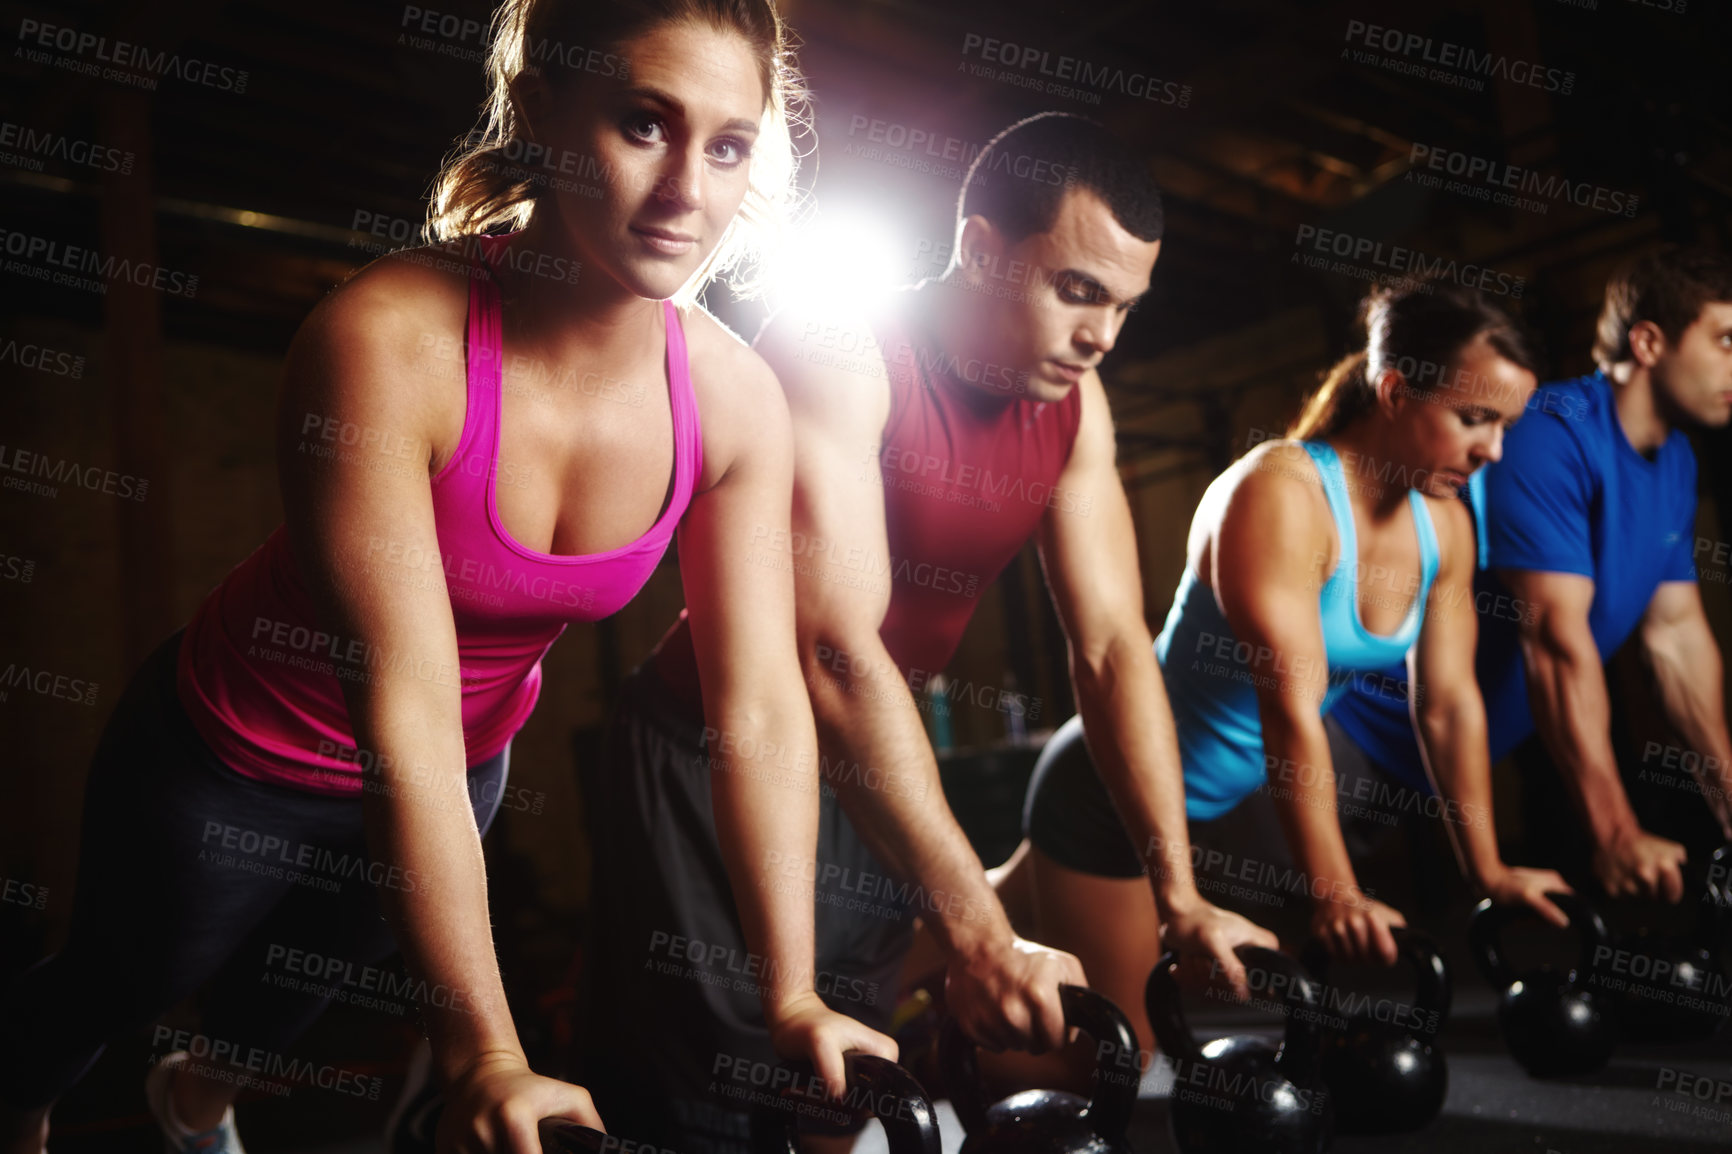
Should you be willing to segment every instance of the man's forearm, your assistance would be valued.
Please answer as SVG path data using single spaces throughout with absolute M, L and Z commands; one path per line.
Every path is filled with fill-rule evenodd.
M 1719 649 L 1703 623 L 1702 627 L 1682 629 L 1665 644 L 1647 644 L 1664 714 L 1689 747 L 1700 755 L 1697 779 L 1711 811 L 1732 834 L 1732 743 L 1729 739 L 1723 699 L 1723 664 Z
M 895 874 L 918 885 L 918 913 L 950 954 L 968 954 L 1009 945 L 1015 935 L 982 865 L 945 800 L 935 758 L 910 689 L 880 643 L 857 646 L 867 652 L 851 654 L 844 673 L 829 663 L 808 662 L 808 686 L 824 752 L 823 773 L 867 847 Z
M 1090 751 L 1100 776 L 1148 870 L 1162 922 L 1171 910 L 1197 902 L 1198 893 L 1191 865 L 1183 776 L 1172 715 L 1151 643 L 1144 636 L 1111 645 L 1095 665 L 1073 657 L 1072 672 L 1073 685 Z
M 1631 835 L 1640 827 L 1620 780 L 1610 738 L 1609 699 L 1603 670 L 1596 649 L 1591 656 L 1578 645 L 1559 644 L 1543 640 L 1523 643 L 1530 702 L 1536 728 L 1597 845 L 1604 846 Z

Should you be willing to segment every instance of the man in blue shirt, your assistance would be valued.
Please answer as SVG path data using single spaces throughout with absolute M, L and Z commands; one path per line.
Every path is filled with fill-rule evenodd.
M 1685 744 L 1703 796 L 1723 833 L 1732 838 L 1732 753 L 1722 696 L 1722 659 L 1703 612 L 1693 561 L 1697 463 L 1683 429 L 1725 426 L 1732 417 L 1732 262 L 1721 254 L 1668 247 L 1638 259 L 1609 282 L 1594 347 L 1596 373 L 1543 386 L 1507 437 L 1502 460 L 1484 470 L 1483 492 L 1471 494 L 1481 532 L 1481 565 L 1474 606 L 1481 619 L 1476 671 L 1485 698 L 1492 758 L 1500 758 L 1534 735 L 1584 823 L 1594 877 L 1609 894 L 1681 898 L 1684 846 L 1642 828 L 1620 776 L 1611 741 L 1611 708 L 1603 663 L 1633 634 L 1653 672 L 1662 711 Z M 1331 722 L 1374 763 L 1406 785 L 1431 790 L 1409 718 L 1388 696 L 1351 692 L 1334 709 Z M 1531 742 L 1518 760 L 1529 778 L 1546 773 Z M 1529 806 L 1529 829 L 1551 817 Z

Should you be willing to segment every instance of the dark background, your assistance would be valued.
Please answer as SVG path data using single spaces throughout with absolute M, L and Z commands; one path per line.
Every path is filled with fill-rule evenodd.
M 1168 234 L 1150 292 L 1103 370 L 1119 427 L 1121 470 L 1134 502 L 1150 626 L 1159 628 L 1180 570 L 1185 527 L 1204 484 L 1253 440 L 1282 428 L 1323 367 L 1352 343 L 1351 317 L 1376 263 L 1349 272 L 1305 266 L 1304 228 L 1328 229 L 1496 271 L 1502 296 L 1544 335 L 1558 376 L 1584 371 L 1604 277 L 1621 260 L 1663 239 L 1726 247 L 1732 212 L 1732 112 L 1725 52 L 1732 14 L 1705 0 L 1415 3 L 909 3 L 790 0 L 781 9 L 803 39 L 801 62 L 815 92 L 816 157 L 803 176 L 816 203 L 877 213 L 912 275 L 917 252 L 949 241 L 957 178 L 907 167 L 922 154 L 875 143 L 860 118 L 978 145 L 1015 118 L 1049 107 L 1094 115 L 1146 149 L 1166 196 Z M 0 147 L 1 229 L 197 276 L 195 292 L 160 292 L 116 280 L 102 292 L 48 285 L 7 263 L 0 271 L 0 444 L 149 481 L 142 502 L 66 484 L 51 498 L 0 488 L 0 658 L 98 685 L 91 705 L 12 690 L 0 703 L 0 872 L 43 900 L 0 904 L 0 971 L 15 971 L 58 944 L 71 910 L 83 776 L 100 728 L 129 672 L 281 518 L 270 442 L 278 371 L 286 345 L 311 306 L 384 243 L 357 227 L 378 219 L 418 226 L 439 159 L 473 123 L 484 91 L 480 34 L 407 40 L 410 5 L 309 0 L 236 3 L 0 5 L 0 120 L 130 154 L 128 173 Z M 549 657 L 541 707 L 514 746 L 513 780 L 543 797 L 539 814 L 504 812 L 489 843 L 499 939 L 532 1046 L 557 1042 L 588 885 L 574 764 L 604 716 L 614 684 L 658 638 L 681 604 L 671 557 L 639 600 L 609 622 L 573 627 Z M 1027 555 L 986 596 L 952 672 L 985 686 L 1014 683 L 1040 706 L 1031 728 L 1052 727 L 1071 712 L 1062 640 Z M 1631 217 L 1543 198 L 1544 211 L 1496 205 L 1411 180 L 1415 143 L 1531 169 L 1639 201 Z M 969 74 L 971 36 L 1018 43 L 1152 78 L 1184 100 L 1146 100 L 1109 88 L 1077 99 Z M 151 91 L 28 57 L 25 21 L 63 26 L 213 63 L 213 81 L 163 77 Z M 1415 58 L 1368 49 L 1347 35 L 1356 20 L 1567 73 L 1556 92 L 1493 78 L 1468 86 L 1387 68 Z M 140 1123 L 136 1067 L 110 1055 L 64 1117 L 67 1134 L 96 1140 Z M 1727 476 L 1724 435 L 1701 439 L 1705 599 L 1723 637 L 1731 615 L 1725 565 L 1709 568 Z M 354 1061 L 396 1074 L 410 1026 L 360 1015 Z M 988 747 L 1006 735 L 1002 712 L 960 704 L 953 719 L 958 744 Z M 708 304 L 749 337 L 765 309 L 712 289 Z M 441 0 L 423 7 L 486 24 L 489 4 Z M 1500 825 L 1519 840 L 1522 818 L 1500 788 Z M 335 1101 L 318 1110 L 364 1122 L 368 1107 Z M 25 345 L 57 353 L 34 368 L 20 362 Z

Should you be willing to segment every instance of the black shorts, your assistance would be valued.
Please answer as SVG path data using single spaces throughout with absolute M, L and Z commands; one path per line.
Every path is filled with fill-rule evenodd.
M 575 1078 L 589 1089 L 609 1130 L 685 1154 L 747 1154 L 747 1116 L 779 1061 L 772 1050 L 758 995 L 764 961 L 749 952 L 741 931 L 712 816 L 709 766 L 701 721 L 678 710 L 666 685 L 647 664 L 627 678 L 609 725 L 605 754 L 583 770 L 584 805 L 594 853 L 591 910 L 580 998 L 582 1009 Z M 900 965 L 912 940 L 911 888 L 894 881 L 861 841 L 830 790 L 821 799 L 815 917 L 817 991 L 831 1008 L 885 1031 L 895 1006 Z
M 1145 863 L 1127 832 L 1088 752 L 1080 717 L 1072 717 L 1052 736 L 1037 762 L 1024 803 L 1024 832 L 1037 849 L 1063 867 L 1097 876 L 1132 880 L 1147 874 Z M 1296 872 L 1274 804 L 1265 784 L 1218 819 L 1188 821 L 1194 875 L 1204 898 L 1265 923 L 1274 910 L 1307 908 L 1306 883 Z M 1336 723 L 1326 717 L 1324 722 L 1338 785 L 1338 810 L 1349 853 L 1356 862 L 1374 855 L 1411 827 L 1418 801 L 1366 757 Z M 1382 804 L 1361 804 L 1363 798 L 1378 798 Z

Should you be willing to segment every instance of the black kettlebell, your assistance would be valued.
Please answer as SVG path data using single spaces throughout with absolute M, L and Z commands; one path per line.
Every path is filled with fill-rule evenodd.
M 1586 985 L 1596 951 L 1609 948 L 1609 933 L 1599 914 L 1577 895 L 1550 892 L 1547 896 L 1564 911 L 1582 941 L 1579 965 L 1561 973 L 1548 964 L 1517 975 L 1501 953 L 1500 942 L 1505 927 L 1517 918 L 1539 917 L 1526 905 L 1495 905 L 1489 898 L 1479 904 L 1472 917 L 1469 937 L 1481 972 L 1492 986 L 1503 991 L 1498 1010 L 1501 1030 L 1511 1055 L 1534 1077 L 1589 1074 L 1606 1066 L 1618 1039 L 1617 1021 L 1609 999 Z
M 1245 964 L 1279 977 L 1284 999 L 1292 1003 L 1281 1043 L 1250 1035 L 1224 1037 L 1199 1045 L 1184 1016 L 1175 972 L 1177 956 L 1169 952 L 1157 962 L 1145 988 L 1147 1010 L 1158 1044 L 1175 1066 L 1170 1115 L 1174 1141 L 1184 1154 L 1322 1154 L 1332 1142 L 1334 1126 L 1332 1098 L 1321 1076 L 1318 992 L 1295 958 L 1263 947 L 1241 946 L 1234 951 Z
M 801 1116 L 840 1119 L 850 1115 L 871 1114 L 883 1124 L 891 1154 L 941 1154 L 940 1133 L 934 1109 L 923 1088 L 908 1070 L 894 1062 L 861 1052 L 851 1051 L 844 1055 L 846 1088 L 842 1102 L 834 1104 L 814 1091 L 820 1089 L 808 1063 L 790 1064 L 809 1076 L 792 1080 L 774 1099 L 768 1096 L 756 1102 L 750 1112 L 749 1137 L 752 1154 L 798 1154 L 798 1120 Z
M 1617 991 L 1616 1005 L 1622 1037 L 1635 1040 L 1693 1041 L 1709 1039 L 1723 1027 L 1732 1008 L 1732 980 L 1726 973 L 1727 908 L 1719 899 L 1732 846 L 1721 846 L 1710 859 L 1703 891 L 1691 917 L 1693 928 L 1687 935 L 1661 934 L 1645 927 L 1616 937 L 1614 952 L 1596 970 L 1596 980 Z
M 1396 1133 L 1420 1129 L 1439 1115 L 1448 1092 L 1447 1064 L 1437 1038 L 1450 1009 L 1452 989 L 1448 966 L 1429 937 L 1403 927 L 1391 927 L 1401 957 L 1411 965 L 1417 976 L 1414 1000 L 1408 1004 L 1364 996 L 1329 997 L 1327 985 L 1322 1000 L 1327 1011 L 1320 1061 L 1322 1074 L 1334 1100 L 1336 1130 L 1349 1134 Z M 1302 956 L 1307 967 L 1319 981 L 1326 983 L 1330 959 L 1321 942 L 1311 941 Z M 1345 1019 L 1332 1017 L 1336 1008 L 1351 1012 Z
M 538 1134 L 544 1154 L 599 1154 L 618 1149 L 622 1143 L 619 1138 L 581 1124 L 562 1119 L 544 1118 L 538 1124 Z
M 939 1062 L 954 1105 L 967 1135 L 960 1154 L 1131 1154 L 1125 1137 L 1140 1082 L 1136 1036 L 1123 1012 L 1103 995 L 1083 987 L 1066 985 L 1059 987 L 1066 1025 L 1086 1033 L 1097 1044 L 1096 1089 L 1091 1099 L 1063 1091 L 1044 1089 L 1022 1091 L 990 1105 L 986 1102 L 975 1045 L 953 1019 L 946 1021 L 939 1038 Z

